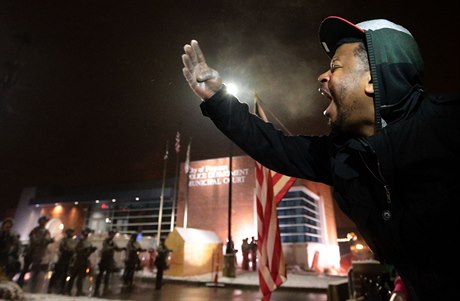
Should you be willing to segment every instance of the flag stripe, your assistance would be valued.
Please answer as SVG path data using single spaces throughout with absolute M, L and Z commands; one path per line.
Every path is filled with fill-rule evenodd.
M 281 239 L 276 207 L 290 188 L 294 183 L 296 179 L 270 170 L 256 162 L 256 194 L 257 208 L 258 236 L 259 278 L 260 288 L 262 295 L 262 301 L 270 301 L 272 292 L 287 280 L 286 273 L 284 256 L 282 250 Z M 255 113 L 266 122 L 268 122 L 266 114 L 261 106 L 259 97 L 255 93 L 254 97 Z
M 262 295 L 262 301 L 269 301 L 271 297 L 272 292 L 286 281 L 286 274 L 284 256 L 282 250 L 280 233 L 276 208 L 279 202 L 295 181 L 295 178 L 290 177 L 271 171 L 260 164 L 256 161 L 256 195 L 257 205 L 258 237 L 259 275 L 260 288 Z

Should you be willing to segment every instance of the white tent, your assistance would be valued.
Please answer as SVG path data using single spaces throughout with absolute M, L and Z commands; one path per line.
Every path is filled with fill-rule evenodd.
M 165 242 L 167 247 L 173 251 L 171 255 L 169 263 L 170 267 L 166 272 L 167 275 L 176 276 L 186 276 L 197 275 L 214 272 L 222 269 L 223 257 L 223 243 L 215 232 L 205 230 L 190 228 L 184 228 L 176 227 L 168 236 Z

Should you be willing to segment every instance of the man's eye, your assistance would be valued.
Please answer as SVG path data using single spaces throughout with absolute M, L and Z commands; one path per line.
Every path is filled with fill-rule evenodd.
M 331 71 L 335 71 L 338 67 L 339 69 L 339 66 L 335 64 L 331 64 L 330 69 Z

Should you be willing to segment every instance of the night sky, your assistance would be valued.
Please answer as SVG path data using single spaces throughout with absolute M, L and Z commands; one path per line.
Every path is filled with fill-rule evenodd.
M 34 1 L 0 0 L 0 217 L 17 203 L 22 187 L 72 187 L 128 183 L 162 178 L 166 140 L 171 141 L 167 175 L 173 178 L 176 159 L 173 148 L 176 131 L 181 132 L 182 144 L 179 160 L 184 161 L 188 139 L 192 137 L 191 160 L 228 156 L 231 143 L 201 113 L 199 106 L 200 101 L 191 91 L 183 78 L 181 56 L 184 44 L 195 38 L 199 41 L 209 64 L 220 72 L 226 82 L 236 82 L 243 89 L 239 99 L 252 104 L 252 92 L 257 92 L 269 110 L 273 111 L 292 134 L 327 134 L 327 122 L 321 115 L 328 102 L 317 93 L 317 76 L 327 68 L 329 61 L 318 42 L 317 32 L 320 21 L 328 15 L 338 15 L 355 22 L 377 18 L 386 18 L 407 27 L 418 41 L 425 59 L 425 87 L 428 92 L 458 92 L 460 63 L 457 47 L 460 26 L 457 10 L 439 0 L 424 4 L 413 1 L 314 0 L 278 1 L 229 0 L 110 1 L 104 0 Z M 234 149 L 234 154 L 244 154 L 238 149 Z

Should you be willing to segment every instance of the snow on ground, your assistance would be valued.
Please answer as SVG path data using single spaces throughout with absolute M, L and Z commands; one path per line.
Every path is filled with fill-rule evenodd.
M 329 284 L 335 284 L 347 281 L 347 278 L 343 276 L 330 275 L 301 271 L 289 271 L 287 275 L 287 281 L 281 286 L 285 288 L 294 288 L 327 289 Z M 258 272 L 244 271 L 238 270 L 235 278 L 231 277 L 223 277 L 221 271 L 218 275 L 217 282 L 227 285 L 255 286 L 259 286 Z M 77 297 L 54 294 L 37 294 L 25 293 L 26 299 L 25 301 L 117 301 L 113 299 L 109 299 L 81 296 Z M 170 281 L 200 283 L 208 283 L 213 284 L 215 279 L 215 273 L 207 273 L 207 274 L 183 277 L 165 276 L 164 279 L 165 282 Z M 155 274 L 150 272 L 139 272 L 135 275 L 137 279 L 142 279 L 142 281 L 154 281 Z
M 25 293 L 26 301 L 97 301 L 105 301 L 103 300 L 117 301 L 113 299 L 108 299 L 91 297 L 87 297 L 81 296 L 77 297 L 73 296 L 69 296 L 54 294 L 37 294 Z M 125 298 L 123 301 L 127 301 Z
M 310 272 L 298 271 L 293 271 L 287 273 L 287 281 L 281 287 L 294 288 L 327 289 L 329 284 L 334 283 L 347 281 L 347 278 L 343 276 L 329 275 Z M 259 286 L 258 272 L 242 271 L 238 271 L 235 277 L 223 277 L 221 271 L 218 275 L 217 280 L 218 283 L 223 283 L 228 285 Z M 174 281 L 209 283 L 214 282 L 215 277 L 215 273 L 206 273 L 208 274 L 182 277 L 166 276 L 164 277 L 165 281 L 171 280 Z M 154 274 L 142 272 L 138 276 L 145 279 L 154 278 Z

